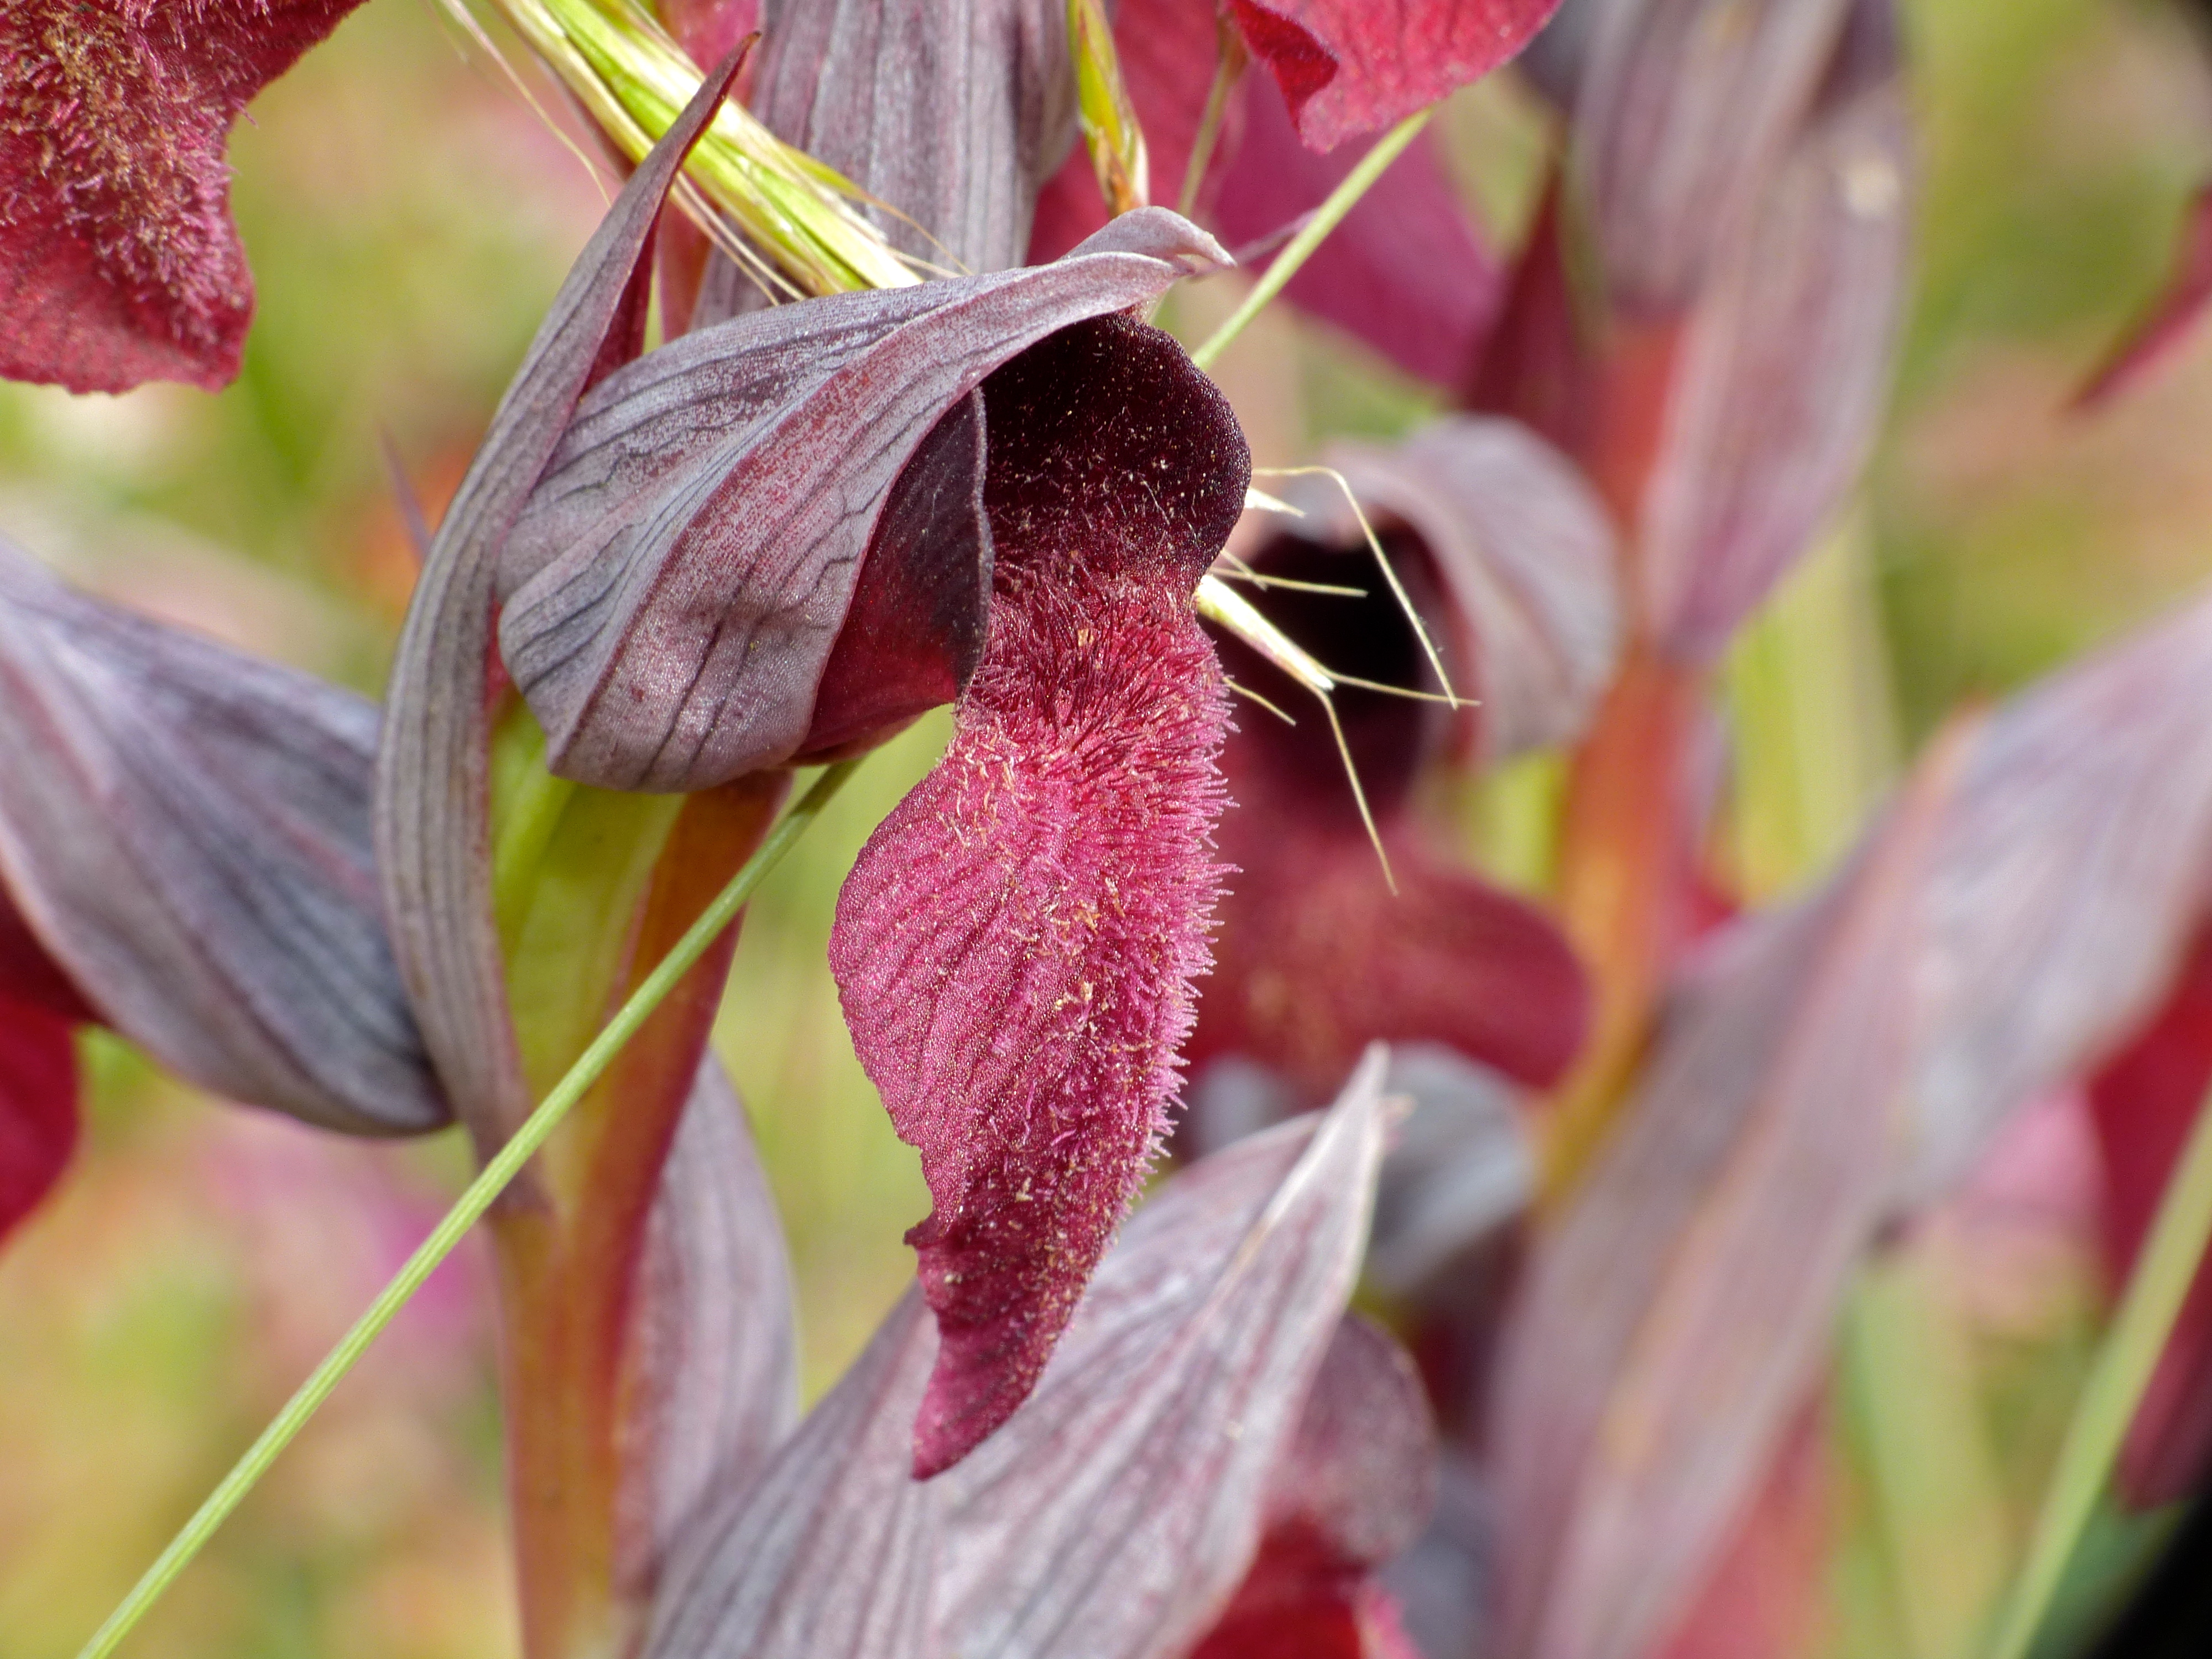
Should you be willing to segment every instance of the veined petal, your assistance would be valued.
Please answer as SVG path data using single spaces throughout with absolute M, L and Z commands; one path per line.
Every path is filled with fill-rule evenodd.
M 1909 1139 L 1899 1200 L 1908 1206 L 1934 1199 L 1965 1174 L 2013 1110 L 2081 1074 L 2154 1012 L 2172 982 L 2206 904 L 2208 860 L 2212 860 L 2212 743 L 2199 712 L 2212 696 L 2212 596 L 2201 595 L 2179 613 L 2065 670 L 1997 710 L 1968 738 L 1955 809 L 1946 819 L 1930 874 L 1926 938 L 1912 975 L 1928 1029 L 1911 1079 Z
M 896 246 L 958 273 L 987 273 L 1022 264 L 1038 188 L 1066 153 L 1075 134 L 1073 72 L 1067 59 L 1065 0 L 768 0 L 763 14 L 763 49 L 750 105 L 772 131 L 845 176 L 891 210 L 875 215 Z
M 647 295 L 645 252 L 661 201 L 690 146 L 712 117 L 738 65 L 734 56 L 708 75 L 690 105 L 629 179 L 557 295 L 434 537 L 398 647 L 376 762 L 376 858 L 401 974 L 441 1079 L 482 1146 L 495 1146 L 527 1112 L 491 902 L 488 756 L 495 576 L 507 538 L 586 388 L 641 330 Z
M 1171 213 L 1152 209 L 1126 216 L 1064 259 L 1045 267 L 794 303 L 691 333 L 610 377 L 585 400 L 520 522 L 501 569 L 501 645 L 512 673 L 547 732 L 553 769 L 586 782 L 629 789 L 694 790 L 799 755 L 807 744 L 818 688 L 866 561 L 912 555 L 877 538 L 897 482 L 927 438 L 988 374 L 1041 339 L 1076 322 L 1150 302 L 1178 278 L 1226 262 L 1218 245 Z
M 1556 1228 L 1541 1238 L 1504 1343 L 1489 1442 L 1498 1449 L 1505 1651 L 1524 1659 L 1638 1659 L 1659 1649 L 1683 1615 L 1796 1407 L 1832 1331 L 1834 1309 L 1853 1266 L 1883 1213 L 1895 1165 L 1899 1094 L 1919 1028 L 1900 966 L 1916 948 L 1932 840 L 1952 789 L 1952 770 L 1938 759 L 1834 885 L 1801 907 L 1739 925 L 1672 1009 L 1640 1090 L 1623 1109 L 1621 1125 Z
M 936 1489 L 909 1478 L 906 1452 L 911 1419 L 930 1370 L 937 1340 L 926 1310 L 909 1291 L 855 1364 L 750 1485 L 732 1491 L 695 1522 L 662 1585 L 642 1659 L 937 1659 L 932 1636 L 932 1593 L 939 1540 Z
M 973 1659 L 1161 1659 L 1184 1653 L 1213 1622 L 1249 1569 L 1270 1510 L 1271 1492 L 1355 1276 L 1383 1138 L 1382 1054 L 1372 1054 L 1332 1109 L 1249 1139 L 1182 1171 L 1139 1210 L 1104 1263 L 1034 1397 L 964 1462 L 930 1485 L 943 1505 L 945 1551 L 939 1601 L 945 1650 Z
M 1119 1221 L 1164 1124 L 1220 872 L 1209 854 L 1221 788 L 1214 763 L 1228 718 L 1218 665 L 1190 605 L 1190 592 L 1242 509 L 1249 458 L 1227 404 L 1167 336 L 1122 318 L 1062 329 L 987 382 L 988 502 L 998 558 L 988 640 L 945 759 L 870 838 L 842 892 L 830 953 L 858 1053 L 903 1138 L 920 1147 L 936 1208 L 910 1236 L 944 1343 L 915 1435 L 916 1468 L 927 1475 L 956 1462 L 1027 1395 Z
M 1915 161 L 1912 133 L 1894 54 L 1868 48 L 1856 60 L 1867 84 L 1822 106 L 1765 188 L 1751 221 L 1719 263 L 1689 327 L 1657 463 L 1646 496 L 1638 564 L 1650 626 L 1662 647 L 1684 660 L 1711 661 L 1782 574 L 1808 550 L 1855 484 L 1879 429 L 1910 270 L 1909 235 Z
M 665 1164 L 645 1234 L 622 1357 L 627 1379 L 620 1459 L 625 1475 L 617 1533 L 629 1559 L 623 1577 L 651 1584 L 692 1535 L 709 1508 L 750 1482 L 797 1421 L 797 1364 L 789 1266 L 782 1230 L 740 1102 L 719 1062 L 710 1054 L 702 1064 Z
M 404 1000 L 382 921 L 369 841 L 369 776 L 378 726 L 374 707 L 347 692 L 116 610 L 70 590 L 19 550 L 0 541 L 0 756 L 9 783 L 0 793 L 0 860 L 11 895 L 40 944 L 96 1014 L 175 1071 L 216 1091 L 356 1133 L 405 1133 L 436 1127 L 448 1115 Z
M 1193 1659 L 1397 1659 L 1411 1654 L 1389 1598 L 1370 1577 L 1419 1536 L 1436 1501 L 1438 1444 L 1435 1424 L 1410 1357 L 1388 1333 L 1354 1314 L 1341 1320 L 1308 1394 L 1302 1415 L 1271 1483 L 1266 1530 L 1251 1570 L 1218 1624 L 1193 1653 Z
M 1582 64 L 1574 125 L 1578 147 L 1575 161 L 1594 216 L 1608 290 L 1617 303 L 1638 313 L 1676 311 L 1695 297 L 1719 242 L 1738 228 L 1781 159 L 1826 72 L 1852 0 L 1603 0 Z
M 1355 134 L 1377 131 L 1480 77 L 1513 56 L 1551 15 L 1559 0 L 1231 0 L 1231 9 L 1254 56 L 1273 73 L 1305 143 L 1323 150 Z

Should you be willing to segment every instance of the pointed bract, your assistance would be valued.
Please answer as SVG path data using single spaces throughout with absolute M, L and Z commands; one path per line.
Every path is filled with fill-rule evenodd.
M 2161 285 L 2147 307 L 2075 395 L 2075 407 L 2091 410 L 2119 397 L 2147 380 L 2197 336 L 2199 322 L 2212 298 L 2212 184 L 2200 187 L 2183 210 L 2168 270 Z
M 501 1141 L 527 1111 L 492 910 L 488 764 L 495 579 L 506 539 L 586 388 L 605 368 L 607 342 L 630 337 L 646 297 L 641 263 L 663 198 L 690 148 L 712 118 L 739 64 L 735 55 L 720 65 L 629 179 L 562 285 L 440 525 L 415 592 L 393 665 L 376 769 L 375 843 L 395 953 L 427 1047 L 456 1109 L 484 1148 Z
M 125 390 L 149 380 L 174 380 L 217 390 L 234 379 L 254 301 L 244 252 L 229 216 L 226 145 L 231 125 L 252 98 L 334 27 L 360 0 L 198 0 L 184 11 L 131 0 L 13 0 L 0 15 L 0 376 L 58 383 L 77 392 Z
M 930 1369 L 936 1338 L 919 1297 L 909 1291 L 854 1366 L 783 1444 L 756 1481 L 728 1492 L 694 1524 L 660 1590 L 641 1659 L 937 1659 L 932 1636 L 932 1591 L 941 1532 L 935 1488 L 910 1479 L 906 1462 L 911 1419 Z
M 1436 1426 L 1410 1357 L 1388 1333 L 1354 1314 L 1345 1316 L 1330 1344 L 1270 1489 L 1266 1530 L 1252 1568 L 1219 1622 L 1193 1653 L 1193 1659 L 1404 1659 L 1413 1652 L 1397 1625 L 1395 1606 L 1370 1577 L 1418 1536 L 1434 1506 L 1438 1474 Z
M 963 1463 L 931 1484 L 943 1506 L 945 1553 L 939 1601 L 944 1650 L 975 1659 L 1157 1659 L 1185 1652 L 1215 1620 L 1249 1569 L 1268 1512 L 1270 1491 L 1356 1274 L 1383 1134 L 1381 1053 L 1368 1060 L 1331 1112 L 1255 1136 L 1180 1173 L 1139 1212 L 1096 1277 L 1084 1306 L 1032 1400 Z
M 0 870 L 30 931 L 94 1012 L 173 1070 L 215 1091 L 352 1133 L 392 1135 L 437 1127 L 447 1114 L 406 1005 L 382 922 L 369 836 L 369 775 L 378 727 L 374 707 L 351 694 L 107 606 L 67 588 L 15 548 L 0 544 Z
M 936 1208 L 911 1237 L 945 1343 L 915 1438 L 918 1472 L 943 1469 L 995 1427 L 1029 1391 L 1120 1219 L 1164 1121 L 1219 875 L 1209 843 L 1221 793 L 1214 762 L 1226 724 L 1225 692 L 1188 596 L 1241 510 L 1249 459 L 1226 403 L 1165 335 L 1119 318 L 1061 331 L 988 381 L 988 505 L 997 564 L 988 640 L 945 759 L 870 838 L 842 893 L 830 953 L 857 1051 L 903 1137 L 921 1147 Z
M 797 1360 L 789 1265 L 781 1227 L 741 1103 L 719 1062 L 710 1054 L 702 1065 L 668 1153 L 643 1242 L 623 1352 L 625 1412 L 620 1462 L 626 1474 L 617 1534 L 626 1557 L 620 1576 L 634 1584 L 653 1584 L 713 1505 L 750 1483 L 797 1420 Z

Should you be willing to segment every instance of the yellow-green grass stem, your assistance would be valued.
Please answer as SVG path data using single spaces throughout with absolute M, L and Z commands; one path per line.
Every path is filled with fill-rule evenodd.
M 639 987 L 508 1142 L 501 1148 L 365 1311 L 221 1481 L 80 1652 L 78 1659 L 107 1659 L 247 1494 L 363 1354 L 595 1083 L 669 994 L 728 927 L 768 873 L 811 826 L 860 763 L 848 760 L 828 768 L 771 831 L 757 851 Z
M 2092 1516 L 2212 1237 L 2212 1095 L 2208 1095 L 2161 1200 L 2153 1224 L 2069 1422 L 2026 1557 L 1998 1621 L 1990 1659 L 2025 1659 L 2033 1647 L 2087 1524 Z
M 1380 139 L 1321 204 L 1261 276 L 1240 306 L 1208 339 L 1190 354 L 1200 369 L 1209 369 L 1222 352 L 1278 294 L 1384 172 L 1423 131 L 1433 114 L 1433 106 L 1407 118 Z

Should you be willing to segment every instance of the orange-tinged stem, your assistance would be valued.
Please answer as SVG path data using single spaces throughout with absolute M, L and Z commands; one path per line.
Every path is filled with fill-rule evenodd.
M 1681 333 L 1678 320 L 1614 324 L 1595 374 L 1585 468 L 1622 529 L 1631 636 L 1622 665 L 1571 768 L 1561 834 L 1559 893 L 1563 921 L 1594 978 L 1595 1012 L 1583 1056 L 1558 1093 L 1547 1127 L 1544 1195 L 1554 1202 L 1570 1189 L 1601 1140 L 1641 1054 L 1668 960 L 1680 938 L 1694 863 L 1686 777 L 1692 740 L 1703 694 L 1703 672 L 1669 659 L 1648 640 L 1637 611 L 1637 533 L 1651 477 L 1660 456 Z
M 738 936 L 733 927 L 679 983 L 560 1132 L 566 1146 L 549 1149 L 547 1201 L 499 1214 L 494 1224 L 502 1298 L 511 1485 L 526 1651 L 532 1659 L 614 1659 L 630 1647 L 654 1565 L 618 1529 L 624 1346 L 636 1265 L 662 1166 L 708 1041 Z M 628 970 L 611 996 L 616 1005 L 654 967 L 768 832 L 787 783 L 779 776 L 746 781 L 691 798 L 678 821 L 642 905 Z
M 1688 751 L 1702 696 L 1701 677 L 1638 645 L 1611 688 L 1572 769 L 1562 833 L 1559 898 L 1563 922 L 1594 976 L 1595 1005 L 1591 1031 L 1578 1064 L 1559 1091 L 1547 1123 L 1545 1191 L 1554 1200 L 1570 1187 L 1601 1141 L 1640 1055 L 1667 961 L 1680 938 L 1693 855 L 1686 793 Z

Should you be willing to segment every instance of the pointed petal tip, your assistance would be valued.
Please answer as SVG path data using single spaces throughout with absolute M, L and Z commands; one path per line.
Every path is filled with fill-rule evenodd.
M 1152 258 L 1176 267 L 1186 276 L 1201 276 L 1235 266 L 1236 260 L 1217 239 L 1182 216 L 1164 207 L 1147 206 L 1121 215 L 1081 242 L 1062 258 L 1121 252 Z

